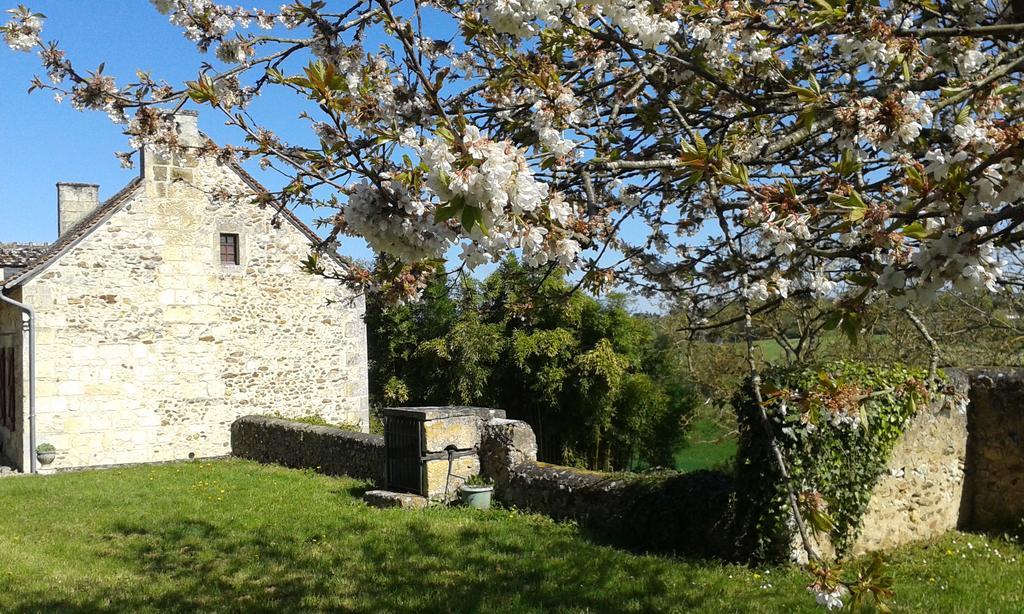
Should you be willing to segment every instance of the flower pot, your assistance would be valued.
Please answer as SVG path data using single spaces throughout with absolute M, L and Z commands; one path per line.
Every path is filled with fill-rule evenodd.
M 40 464 L 45 466 L 50 464 L 54 461 L 56 456 L 56 452 L 51 451 L 49 452 L 37 452 L 37 459 Z
M 459 490 L 460 497 L 464 505 L 477 509 L 485 510 L 490 508 L 493 490 L 493 486 L 487 485 L 473 486 L 475 485 L 462 485 Z

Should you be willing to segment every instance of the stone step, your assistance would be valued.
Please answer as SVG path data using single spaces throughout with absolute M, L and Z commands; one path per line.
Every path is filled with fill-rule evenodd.
M 429 502 L 426 498 L 418 495 L 407 493 L 400 493 L 383 490 L 373 490 L 363 493 L 363 499 L 370 507 L 384 508 L 421 509 L 428 506 Z

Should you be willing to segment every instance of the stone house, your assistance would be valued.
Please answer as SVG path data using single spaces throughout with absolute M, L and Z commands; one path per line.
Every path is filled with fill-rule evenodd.
M 239 166 L 203 155 L 196 114 L 180 113 L 174 118 L 184 152 L 167 158 L 145 149 L 141 154 L 141 174 L 106 202 L 99 203 L 97 185 L 58 183 L 59 237 L 50 245 L 0 245 L 0 454 L 19 471 L 30 471 L 35 465 L 34 445 L 51 443 L 57 450 L 55 462 L 39 471 L 227 455 L 231 422 L 245 414 L 318 415 L 333 423 L 356 423 L 369 428 L 364 300 L 334 280 L 306 272 L 303 262 L 320 239 L 288 210 L 252 198 L 267 192 Z M 328 269 L 338 264 L 333 256 L 320 259 Z

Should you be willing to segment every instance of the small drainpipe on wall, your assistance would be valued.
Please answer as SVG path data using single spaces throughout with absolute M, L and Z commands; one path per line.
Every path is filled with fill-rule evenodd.
M 35 314 L 33 309 L 27 305 L 19 302 L 6 296 L 0 287 L 0 301 L 7 303 L 22 311 L 25 315 L 25 325 L 28 331 L 29 339 L 29 442 L 30 473 L 37 474 L 36 443 L 36 430 L 35 359 Z

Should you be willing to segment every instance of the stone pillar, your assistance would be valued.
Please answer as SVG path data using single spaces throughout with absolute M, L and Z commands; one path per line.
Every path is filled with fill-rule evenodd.
M 509 482 L 511 469 L 525 463 L 535 463 L 537 459 L 537 446 L 535 434 L 529 424 L 523 421 L 494 418 L 483 423 L 480 451 L 481 473 L 495 482 L 495 493 L 500 499 L 504 496 Z
M 1024 369 L 1016 368 L 967 369 L 970 383 L 968 466 L 969 504 L 964 525 L 972 529 L 991 531 L 1016 530 L 1024 514 Z
M 62 235 L 96 210 L 99 205 L 99 186 L 95 184 L 60 182 L 57 186 L 58 234 Z

